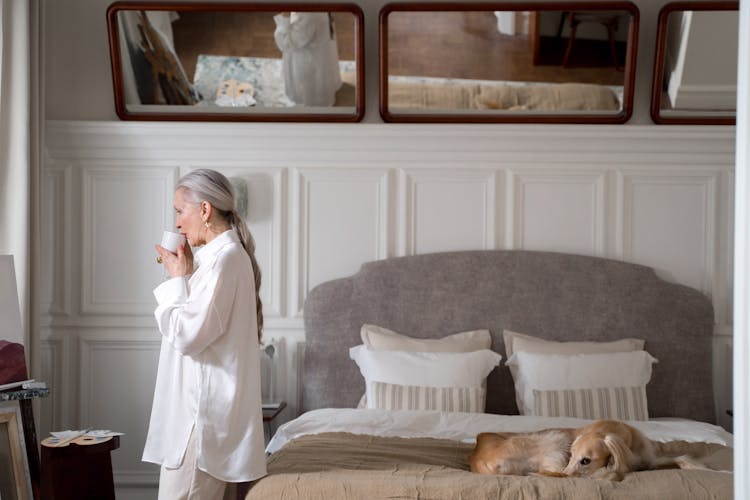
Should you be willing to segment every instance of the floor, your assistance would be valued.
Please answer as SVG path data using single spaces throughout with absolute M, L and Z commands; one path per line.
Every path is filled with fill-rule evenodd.
M 544 37 L 542 41 L 539 64 L 534 64 L 531 37 L 527 35 L 513 36 L 498 33 L 495 15 L 491 12 L 430 12 L 408 13 L 400 12 L 389 15 L 389 35 L 388 44 L 389 74 L 497 80 L 561 82 L 570 81 L 615 85 L 623 83 L 623 72 L 616 69 L 611 63 L 608 44 L 604 42 L 576 40 L 570 58 L 570 67 L 563 68 L 561 61 L 568 38 Z M 619 47 L 620 53 L 624 55 L 624 48 Z
M 389 17 L 389 33 L 388 44 L 389 74 L 433 77 L 556 82 L 573 81 L 621 86 L 624 74 L 611 63 L 608 43 L 577 40 L 571 53 L 569 68 L 561 65 L 567 38 L 548 37 L 540 39 L 541 49 L 538 64 L 533 63 L 531 36 L 509 36 L 498 33 L 495 15 L 490 11 L 448 12 L 392 13 Z M 281 54 L 273 38 L 275 12 L 181 13 L 179 19 L 173 23 L 175 46 L 188 75 L 192 80 L 197 54 L 229 55 L 280 58 Z M 334 13 L 340 59 L 354 60 L 355 17 L 348 13 Z M 624 59 L 624 47 L 618 46 L 619 55 Z

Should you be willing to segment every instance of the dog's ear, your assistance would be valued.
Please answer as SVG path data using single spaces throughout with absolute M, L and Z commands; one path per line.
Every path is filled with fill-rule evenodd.
M 614 434 L 606 434 L 604 437 L 604 445 L 609 450 L 610 454 L 609 460 L 607 465 L 607 469 L 620 474 L 630 472 L 630 464 L 632 461 L 632 454 L 630 450 L 623 440 L 618 436 Z

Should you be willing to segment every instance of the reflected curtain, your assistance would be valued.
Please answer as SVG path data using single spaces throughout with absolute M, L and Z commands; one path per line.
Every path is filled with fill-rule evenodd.
M 30 347 L 30 312 L 32 252 L 31 244 L 32 202 L 31 123 L 31 110 L 30 91 L 32 87 L 31 74 L 31 52 L 32 38 L 30 24 L 31 3 L 27 0 L 0 0 L 0 254 L 13 254 L 22 320 L 25 333 L 25 344 Z

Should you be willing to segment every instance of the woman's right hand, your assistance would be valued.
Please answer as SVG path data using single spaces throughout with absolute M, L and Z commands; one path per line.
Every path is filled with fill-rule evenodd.
M 186 276 L 192 274 L 194 265 L 192 252 L 188 244 L 184 243 L 178 247 L 177 255 L 171 252 L 160 245 L 156 245 L 156 249 L 163 264 L 171 277 L 175 277 Z

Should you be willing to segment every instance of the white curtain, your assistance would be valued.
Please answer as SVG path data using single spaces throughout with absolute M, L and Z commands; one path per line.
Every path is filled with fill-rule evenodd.
M 30 136 L 31 132 L 30 90 L 31 86 L 31 63 L 30 2 L 26 0 L 0 0 L 0 254 L 13 254 L 22 320 L 25 331 L 25 344 L 30 347 L 31 267 L 33 253 L 31 247 L 32 201 L 32 174 Z

